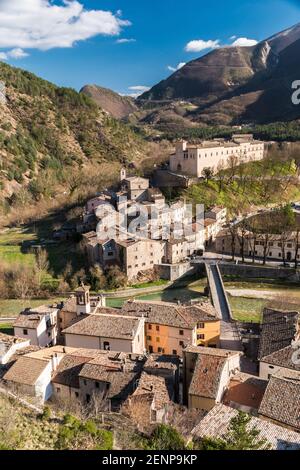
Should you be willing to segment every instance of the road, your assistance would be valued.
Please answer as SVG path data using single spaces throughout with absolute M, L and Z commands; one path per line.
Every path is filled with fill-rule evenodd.
M 200 257 L 192 261 L 193 264 L 202 263 L 213 263 L 223 261 L 235 263 L 242 264 L 242 257 L 235 255 L 235 261 L 232 261 L 232 255 L 228 254 L 222 254 L 211 251 L 206 251 L 203 257 Z M 272 261 L 268 260 L 264 266 L 262 258 L 255 258 L 255 263 L 254 265 L 252 257 L 245 257 L 245 263 L 250 264 L 254 266 L 256 265 L 270 267 L 284 267 L 283 262 L 279 260 L 277 261 Z M 286 263 L 286 268 L 290 267 L 294 267 L 294 263 L 290 263 Z

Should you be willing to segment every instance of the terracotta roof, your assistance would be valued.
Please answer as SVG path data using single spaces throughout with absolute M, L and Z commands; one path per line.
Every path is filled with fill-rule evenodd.
M 75 352 L 74 354 L 69 354 L 64 357 L 61 361 L 58 367 L 52 380 L 52 382 L 74 388 L 79 388 L 79 373 L 81 372 L 82 368 L 90 359 L 90 357 L 77 356 Z
M 134 338 L 140 324 L 141 319 L 137 318 L 118 315 L 105 315 L 99 314 L 95 315 L 94 314 L 86 316 L 87 317 L 71 326 L 63 331 L 64 334 L 74 334 L 88 336 L 110 338 L 117 338 L 130 340 Z
M 207 355 L 201 355 L 200 353 L 197 359 L 196 364 L 191 383 L 189 389 L 189 394 L 207 398 L 215 399 L 218 394 L 220 383 L 221 375 L 227 360 L 227 358 L 221 356 Z
M 208 303 L 203 303 L 191 306 L 183 306 L 168 302 L 138 301 L 128 301 L 123 306 L 121 312 L 122 315 L 127 315 L 144 316 L 146 323 L 150 323 L 166 325 L 186 329 L 193 329 L 198 322 L 213 321 L 218 320 L 217 314 L 213 306 Z
M 153 370 L 153 371 L 161 369 L 170 370 L 175 370 L 179 367 L 180 361 L 176 356 L 150 354 L 152 355 L 149 355 L 144 366 L 144 369 Z
M 77 309 L 76 310 L 77 303 L 76 298 L 74 295 L 70 297 L 65 301 L 63 303 L 63 307 L 61 310 L 61 312 L 66 312 L 75 313 Z
M 232 377 L 228 386 L 228 388 L 222 400 L 224 404 L 235 407 L 236 403 L 238 405 L 249 407 L 258 410 L 268 383 L 267 381 L 251 375 L 239 372 Z
M 140 359 L 135 355 L 133 360 L 130 360 L 128 355 L 120 353 L 109 353 L 111 354 L 100 354 L 84 365 L 79 375 L 79 377 L 109 384 L 109 387 L 107 397 L 113 399 L 122 401 L 126 400 L 129 395 L 133 393 L 136 385 L 136 382 L 140 376 L 145 359 L 142 355 Z M 114 354 L 117 359 L 112 359 L 113 355 Z M 127 361 L 123 361 L 125 357 Z
M 16 361 L 5 375 L 4 375 L 3 379 L 7 381 L 21 384 L 30 385 L 34 385 L 40 376 L 48 365 L 48 363 L 43 360 L 30 357 L 26 356 L 22 356 Z
M 205 355 L 221 357 L 226 358 L 231 357 L 236 355 L 240 355 L 240 357 L 243 353 L 239 351 L 229 350 L 216 348 L 202 347 L 192 346 L 188 346 L 188 347 L 184 349 L 184 352 L 197 354 L 200 355 Z
M 170 403 L 172 395 L 173 383 L 172 381 L 160 376 L 149 374 L 145 372 L 142 372 L 138 385 L 132 397 L 141 397 L 152 398 L 152 405 L 155 410 L 159 410 L 163 408 Z
M 269 422 L 263 419 L 252 417 L 248 425 L 248 429 L 254 428 L 260 431 L 258 437 L 259 440 L 266 439 L 273 450 L 300 450 L 300 434 Z M 193 430 L 192 433 L 193 437 L 202 438 L 206 437 L 213 438 L 223 438 L 227 433 L 231 419 L 237 416 L 238 411 L 234 409 L 218 403 L 200 422 Z
M 23 311 L 17 318 L 13 325 L 15 327 L 27 328 L 29 329 L 36 328 L 39 324 L 43 317 L 52 313 L 54 313 L 59 309 L 56 307 L 42 305 L 34 308 L 29 308 Z
M 291 345 L 278 351 L 276 351 L 262 358 L 262 362 L 267 362 L 265 363 L 271 364 L 282 367 L 282 368 L 293 369 L 299 371 L 300 371 L 300 363 L 295 362 L 295 360 L 293 360 L 293 356 L 299 351 L 299 347 L 296 347 Z
M 299 312 L 281 311 L 265 308 L 263 312 L 263 317 L 260 341 L 258 357 L 260 359 L 284 348 L 291 345 L 292 341 L 296 339 L 299 321 Z
M 14 328 L 17 327 L 21 328 L 36 329 L 37 327 L 40 323 L 43 317 L 43 316 L 40 315 L 35 313 L 26 313 L 24 312 L 18 316 L 13 325 Z
M 260 414 L 284 425 L 290 426 L 300 430 L 300 373 L 295 371 L 288 371 L 281 369 L 271 377 L 261 404 L 259 411 Z

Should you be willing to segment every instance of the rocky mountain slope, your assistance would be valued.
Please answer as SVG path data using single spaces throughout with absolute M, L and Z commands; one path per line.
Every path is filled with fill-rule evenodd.
M 63 186 L 64 178 L 79 172 L 86 166 L 94 168 L 93 172 L 101 171 L 101 167 L 104 163 L 139 161 L 144 155 L 145 144 L 141 137 L 124 124 L 115 119 L 102 110 L 87 96 L 70 89 L 58 87 L 27 72 L 0 62 L 0 81 L 5 84 L 6 102 L 1 100 L 0 107 L 0 189 L 2 196 L 10 196 L 21 187 L 27 186 L 34 195 L 41 184 L 43 174 L 51 177 L 48 184 L 52 186 L 58 182 Z
M 115 118 L 121 119 L 136 111 L 137 107 L 134 101 L 131 97 L 122 96 L 115 92 L 109 89 L 95 85 L 86 85 L 81 89 L 81 93 L 85 94 L 91 98 L 105 111 Z
M 198 107 L 185 113 L 184 117 L 193 122 L 216 124 L 233 124 L 246 122 L 271 122 L 275 120 L 292 120 L 300 117 L 300 107 L 293 105 L 291 100 L 292 90 L 291 85 L 294 79 L 300 79 L 300 64 L 298 59 L 300 52 L 300 24 L 274 35 L 253 47 L 228 47 L 217 49 L 196 60 L 192 61 L 142 95 L 139 100 L 140 107 L 144 108 L 151 103 L 152 108 L 158 107 L 163 110 L 162 102 L 167 100 L 170 107 L 170 102 L 184 100 L 190 102 Z

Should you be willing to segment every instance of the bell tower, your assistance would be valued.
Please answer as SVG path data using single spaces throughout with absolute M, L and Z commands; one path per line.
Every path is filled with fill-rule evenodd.
M 77 315 L 88 314 L 92 313 L 91 312 L 90 295 L 90 286 L 85 286 L 82 282 L 80 287 L 76 289 L 75 293 L 76 297 L 76 309 Z
M 126 168 L 124 167 L 122 167 L 120 171 L 120 179 L 121 183 L 125 178 L 126 180 Z

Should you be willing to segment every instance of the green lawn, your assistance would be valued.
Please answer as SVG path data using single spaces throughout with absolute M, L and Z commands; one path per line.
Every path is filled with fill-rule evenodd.
M 13 317 L 18 315 L 23 309 L 31 307 L 36 307 L 42 305 L 49 305 L 60 302 L 65 299 L 62 297 L 53 297 L 55 298 L 41 299 L 27 300 L 23 301 L 18 299 L 0 299 L 0 317 Z
M 30 266 L 34 264 L 35 256 L 31 251 L 30 246 L 23 248 L 23 241 L 32 242 L 38 244 L 42 243 L 35 233 L 36 227 L 33 225 L 22 229 L 6 229 L 0 232 L 0 263 L 18 264 Z M 71 242 L 64 242 L 55 244 L 42 246 L 48 252 L 49 268 L 50 274 L 45 274 L 44 282 L 53 288 L 57 288 L 58 280 L 69 261 L 74 271 L 81 269 L 84 265 L 84 260 L 82 256 L 78 251 L 76 244 Z M 51 227 L 48 227 L 49 231 L 46 238 L 51 238 Z
M 233 297 L 228 295 L 229 302 L 231 307 L 234 318 L 239 321 L 249 322 L 253 321 L 254 322 L 260 322 L 262 317 L 262 312 L 265 307 L 269 304 L 269 300 L 253 299 L 246 298 L 242 297 Z
M 9 334 L 9 335 L 13 335 L 14 331 L 13 330 L 12 324 L 8 323 L 0 323 L 0 333 Z

